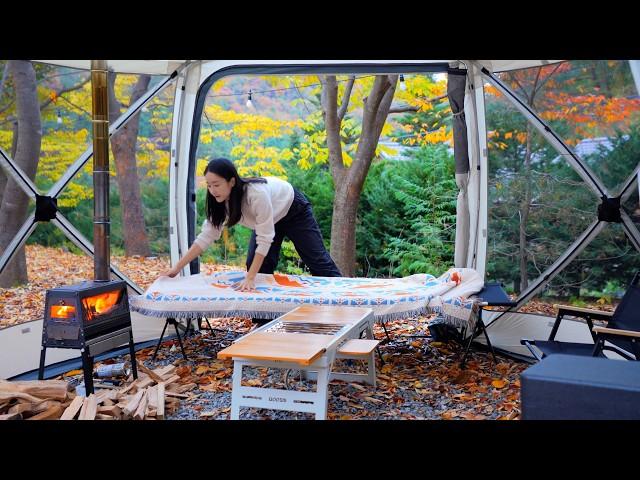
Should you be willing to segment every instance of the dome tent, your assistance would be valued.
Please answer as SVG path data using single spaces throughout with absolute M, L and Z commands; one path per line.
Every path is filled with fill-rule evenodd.
M 480 168 L 488 163 L 483 85 L 488 81 L 501 91 L 542 134 L 549 137 L 552 144 L 563 156 L 569 154 L 571 164 L 592 189 L 600 194 L 609 194 L 597 179 L 535 113 L 527 109 L 494 74 L 501 72 L 551 64 L 557 60 L 463 60 L 323 61 L 303 60 L 299 61 L 161 60 L 109 60 L 109 68 L 116 72 L 161 75 L 167 78 L 132 105 L 110 128 L 111 135 L 167 85 L 176 84 L 171 141 L 170 202 L 169 206 L 171 258 L 173 264 L 187 250 L 195 237 L 196 218 L 194 194 L 195 153 L 204 99 L 210 85 L 222 77 L 235 74 L 278 75 L 306 73 L 321 74 L 450 72 L 459 87 L 460 103 L 451 106 L 458 120 L 454 132 L 456 147 L 456 178 L 459 188 L 455 259 L 456 266 L 472 268 L 485 275 L 487 239 L 487 168 Z M 0 350 L 3 368 L 0 377 L 7 378 L 37 367 L 41 327 L 37 321 L 0 330 L 0 344 L 17 346 Z M 520 337 L 545 338 L 551 327 L 531 314 L 504 313 L 484 316 L 492 324 L 488 330 L 493 346 L 513 353 L 529 355 L 519 343 Z M 604 225 L 599 220 L 584 234 L 517 299 L 519 307 L 539 291 L 593 239 Z M 161 323 L 132 312 L 135 339 L 139 342 L 160 337 Z M 89 150 L 79 158 L 49 192 L 48 196 L 56 196 L 91 157 Z M 53 219 L 65 233 L 88 254 L 92 254 L 92 245 L 65 219 Z M 13 252 L 23 245 L 34 227 L 32 218 L 0 259 L 0 270 L 9 261 Z M 90 70 L 91 60 L 67 61 L 48 60 L 44 63 Z M 561 329 L 558 338 L 589 341 L 590 337 L 582 335 L 582 328 Z M 15 178 L 25 183 L 25 191 L 32 188 L 16 168 L 11 168 L 11 159 L 3 158 L 2 165 Z M 75 356 L 76 352 L 51 352 L 50 363 Z M 636 185 L 636 169 L 621 191 L 629 196 Z M 637 248 L 640 244 L 640 235 L 630 222 L 626 231 Z M 140 288 L 113 267 L 114 274 L 128 281 L 131 288 L 138 292 Z M 187 275 L 198 272 L 197 261 L 183 271 Z M 451 91 L 455 85 L 450 81 L 450 100 L 457 94 Z

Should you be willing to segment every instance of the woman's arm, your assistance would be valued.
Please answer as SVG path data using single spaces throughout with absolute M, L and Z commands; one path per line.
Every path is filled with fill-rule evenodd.
M 176 264 L 173 268 L 162 273 L 160 276 L 166 276 L 173 277 L 177 275 L 184 267 L 196 258 L 204 251 L 197 243 L 194 243 L 186 253 Z

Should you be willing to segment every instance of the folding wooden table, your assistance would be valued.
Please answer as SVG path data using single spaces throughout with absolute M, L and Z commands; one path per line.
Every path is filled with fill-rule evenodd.
M 240 407 L 254 407 L 314 413 L 316 419 L 326 419 L 328 399 L 328 383 L 333 379 L 352 381 L 364 380 L 375 385 L 375 373 L 372 353 L 369 359 L 369 374 L 332 372 L 333 364 L 341 345 L 350 340 L 364 338 L 373 339 L 373 310 L 368 308 L 310 305 L 303 305 L 249 333 L 218 353 L 218 359 L 232 358 L 234 362 L 231 419 L 239 419 Z M 276 389 L 242 385 L 242 370 L 246 366 L 275 368 L 284 370 L 293 369 L 307 372 L 317 372 L 316 392 Z

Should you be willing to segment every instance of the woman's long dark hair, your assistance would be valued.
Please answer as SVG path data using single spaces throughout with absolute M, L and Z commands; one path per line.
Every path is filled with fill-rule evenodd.
M 229 160 L 225 158 L 217 158 L 210 161 L 205 169 L 203 176 L 210 172 L 222 177 L 228 182 L 235 177 L 235 184 L 232 188 L 228 201 L 228 218 L 225 203 L 227 202 L 218 203 L 207 188 L 206 205 L 207 218 L 216 228 L 220 228 L 227 219 L 227 227 L 231 227 L 239 222 L 242 216 L 241 207 L 242 198 L 245 192 L 245 186 L 249 183 L 266 183 L 266 179 L 253 177 L 244 179 L 240 177 L 234 164 Z

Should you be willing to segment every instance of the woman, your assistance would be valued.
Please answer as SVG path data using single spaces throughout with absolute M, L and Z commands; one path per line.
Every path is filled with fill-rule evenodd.
M 256 273 L 273 273 L 278 263 L 281 245 L 285 236 L 291 240 L 302 260 L 314 276 L 337 277 L 342 275 L 324 246 L 319 226 L 313 215 L 310 203 L 303 194 L 295 189 L 287 182 L 274 177 L 258 178 L 241 178 L 232 162 L 224 157 L 210 160 L 204 172 L 207 185 L 206 216 L 202 229 L 192 246 L 173 268 L 162 274 L 174 277 L 189 263 L 196 258 L 213 242 L 219 239 L 224 226 L 231 227 L 238 223 L 253 230 L 249 244 L 246 265 L 248 274 L 235 288 L 240 291 L 250 291 L 255 289 Z

